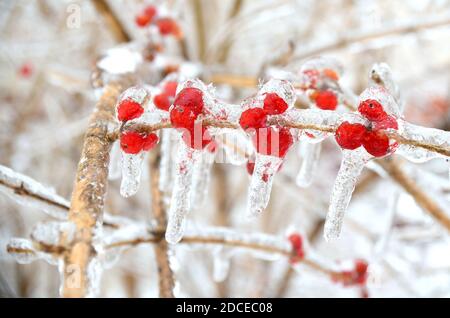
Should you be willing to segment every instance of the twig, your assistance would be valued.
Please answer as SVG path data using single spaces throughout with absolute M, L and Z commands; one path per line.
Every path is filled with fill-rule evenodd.
M 91 0 L 94 6 L 97 11 L 104 19 L 109 30 L 110 30 L 117 42 L 121 43 L 124 42 L 129 42 L 131 39 L 131 37 L 126 30 L 120 21 L 111 8 L 106 0 Z
M 160 171 L 159 169 L 161 157 L 160 147 L 153 150 L 150 159 L 150 185 L 152 202 L 151 200 L 152 214 L 156 221 L 156 229 L 161 232 L 165 232 L 167 221 L 165 208 L 163 202 L 162 193 L 159 188 L 159 177 Z M 161 238 L 154 246 L 159 277 L 159 294 L 161 298 L 174 298 L 173 291 L 175 285 L 173 273 L 170 266 L 169 255 L 169 250 L 167 241 Z
M 75 239 L 70 243 L 69 251 L 64 255 L 64 269 L 62 294 L 66 297 L 86 297 L 89 292 L 89 284 L 88 267 L 96 252 L 92 244 L 96 228 L 101 224 L 103 216 L 104 199 L 107 187 L 108 168 L 111 143 L 108 137 L 108 128 L 114 121 L 114 107 L 117 98 L 125 85 L 116 82 L 108 84 L 104 89 L 104 93 L 97 104 L 94 112 L 91 117 L 88 129 L 86 133 L 80 161 L 78 166 L 68 219 L 76 225 Z

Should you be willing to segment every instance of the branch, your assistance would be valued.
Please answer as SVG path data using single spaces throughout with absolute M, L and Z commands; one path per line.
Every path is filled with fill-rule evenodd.
M 107 27 L 111 32 L 116 41 L 120 43 L 125 42 L 129 42 L 131 39 L 131 37 L 126 30 L 118 18 L 115 14 L 106 0 L 91 0 L 94 6 L 97 11 L 104 19 Z
M 159 188 L 159 183 L 160 171 L 159 169 L 161 157 L 161 149 L 159 147 L 153 150 L 150 159 L 150 181 L 152 214 L 156 221 L 156 229 L 160 232 L 165 232 L 167 224 L 166 212 L 163 201 L 163 194 Z M 175 284 L 173 273 L 170 266 L 169 255 L 169 250 L 167 241 L 161 238 L 154 246 L 159 277 L 159 294 L 161 298 L 174 298 L 173 292 Z
M 88 267 L 96 253 L 92 243 L 96 228 L 102 223 L 104 202 L 107 186 L 109 159 L 109 154 L 111 147 L 111 142 L 108 137 L 109 126 L 115 122 L 114 113 L 114 107 L 118 96 L 125 86 L 120 83 L 110 83 L 104 89 L 104 93 L 98 102 L 89 122 L 89 127 L 86 133 L 80 161 L 78 167 L 69 213 L 69 220 L 77 226 L 74 239 L 70 244 L 69 250 L 64 254 L 64 266 L 62 295 L 66 297 L 84 297 L 88 295 L 90 286 Z M 80 283 L 73 284 L 73 280 Z

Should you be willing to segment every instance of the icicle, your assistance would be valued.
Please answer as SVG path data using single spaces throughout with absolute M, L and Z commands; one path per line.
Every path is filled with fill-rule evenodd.
M 110 155 L 109 172 L 109 177 L 108 175 L 109 180 L 115 180 L 121 177 L 121 156 L 120 143 L 118 142 L 114 142 L 111 149 Z
M 231 131 L 217 138 L 220 142 L 225 152 L 225 156 L 224 161 L 220 161 L 220 163 L 229 163 L 233 165 L 242 165 L 247 162 L 249 154 L 253 153 L 254 149 L 252 144 L 248 137 L 241 131 L 237 130 L 238 131 Z
M 400 102 L 401 98 L 400 97 L 400 91 L 398 85 L 395 83 L 392 72 L 388 64 L 384 63 L 377 63 L 379 64 L 374 64 L 370 72 L 369 81 L 369 86 L 374 86 L 379 85 L 387 89 L 388 92 L 393 96 L 400 106 L 399 110 L 401 113 L 403 106 Z
M 179 145 L 177 160 L 177 174 L 176 174 L 169 213 L 169 217 L 167 229 L 165 237 L 168 242 L 175 245 L 179 241 L 180 241 L 183 235 L 185 218 L 190 208 L 189 205 L 190 193 L 192 185 L 192 174 L 194 165 L 201 155 L 202 152 L 191 148 L 181 141 Z
M 312 144 L 305 142 L 300 144 L 300 148 L 302 159 L 301 167 L 296 179 L 297 185 L 301 187 L 308 187 L 311 183 L 316 170 L 317 170 L 317 166 L 319 161 L 321 150 L 321 143 Z
M 221 282 L 225 281 L 228 275 L 230 267 L 230 259 L 233 253 L 230 249 L 226 250 L 222 247 L 217 248 L 213 253 L 213 280 L 216 282 Z
M 254 169 L 249 189 L 247 208 L 247 215 L 251 217 L 257 216 L 267 207 L 274 178 L 275 173 L 276 173 L 283 161 L 283 159 L 275 156 L 268 156 L 257 153 L 255 163 Z
M 160 172 L 159 185 L 159 189 L 164 192 L 168 191 L 171 180 L 172 160 L 171 162 L 172 154 L 172 145 L 173 143 L 171 139 L 172 138 L 172 134 L 170 129 L 163 129 L 162 132 L 161 151 Z
M 365 165 L 371 157 L 364 149 L 359 148 L 355 150 L 343 150 L 343 157 L 339 171 L 334 184 L 330 200 L 329 210 L 328 211 L 324 228 L 324 236 L 327 241 L 338 238 L 340 234 L 343 221 L 344 215 L 349 203 L 357 181 L 357 179 Z
M 209 189 L 208 188 L 210 180 L 211 170 L 215 158 L 216 152 L 210 152 L 209 150 L 205 150 L 202 155 L 200 159 L 195 163 L 193 171 L 192 180 L 192 189 L 190 197 L 190 206 L 192 207 L 201 208 L 203 205 L 207 194 Z
M 134 195 L 138 191 L 140 183 L 142 166 L 145 156 L 144 152 L 135 155 L 133 154 L 127 154 L 122 151 L 122 179 L 120 188 L 120 192 L 122 196 L 127 197 Z

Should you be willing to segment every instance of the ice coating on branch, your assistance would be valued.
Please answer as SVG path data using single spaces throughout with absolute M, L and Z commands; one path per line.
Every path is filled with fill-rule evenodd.
M 270 196 L 272 186 L 275 174 L 279 168 L 283 161 L 283 159 L 275 156 L 269 156 L 256 153 L 255 165 L 248 191 L 247 210 L 247 215 L 250 217 L 254 217 L 260 215 L 267 206 Z
M 122 178 L 120 187 L 120 191 L 121 195 L 125 197 L 129 197 L 133 195 L 138 191 L 140 183 L 142 170 L 142 166 L 145 158 L 145 153 L 141 152 L 135 155 L 122 152 Z
M 190 209 L 189 203 L 190 195 L 192 188 L 192 177 L 193 169 L 197 161 L 201 159 L 202 151 L 196 150 L 187 146 L 184 142 L 180 142 L 177 156 L 176 173 L 169 212 L 169 218 L 165 237 L 167 241 L 172 244 L 175 244 L 180 241 L 183 235 L 185 219 Z
M 190 196 L 190 206 L 193 207 L 200 208 L 204 205 L 206 196 L 208 192 L 209 188 L 210 179 L 212 166 L 214 162 L 216 151 L 212 152 L 205 150 L 202 154 L 201 158 L 195 162 L 193 170 L 192 179 L 192 190 Z
M 392 72 L 388 64 L 384 63 L 378 63 L 374 64 L 370 72 L 369 79 L 369 86 L 374 86 L 379 85 L 387 89 L 388 92 L 394 97 L 397 102 L 400 102 L 400 90 L 394 79 Z M 402 107 L 399 108 L 401 113 Z
M 63 220 L 67 218 L 67 210 L 69 206 L 69 202 L 65 199 L 55 193 L 54 189 L 45 186 L 31 178 L 22 174 L 18 173 L 7 167 L 0 165 L 0 191 L 8 196 L 20 204 L 29 207 L 36 208 L 43 211 L 52 217 Z M 29 197 L 33 194 L 34 198 Z
M 70 222 L 52 221 L 47 222 L 41 222 L 35 225 L 32 231 L 31 236 L 34 241 L 48 246 L 64 246 L 71 242 L 74 238 L 76 227 L 74 223 Z
M 7 250 L 10 255 L 20 264 L 28 264 L 40 258 L 39 257 L 31 241 L 26 239 L 18 238 L 11 238 L 7 246 Z
M 117 142 L 114 142 L 111 148 L 110 154 L 109 171 L 108 179 L 111 180 L 115 180 L 121 177 L 121 154 L 120 143 L 116 141 Z
M 343 150 L 343 156 L 340 168 L 333 187 L 328 211 L 324 228 L 324 238 L 328 241 L 338 238 L 340 234 L 343 222 L 344 215 L 349 203 L 358 178 L 367 162 L 372 158 L 362 147 L 355 150 Z
M 302 160 L 300 170 L 296 178 L 296 184 L 301 187 L 308 187 L 312 183 L 314 175 L 318 165 L 321 151 L 321 144 L 319 143 L 311 144 L 313 143 L 301 143 L 299 149 L 299 154 Z
M 404 121 L 399 121 L 401 136 L 407 139 L 417 141 L 422 143 L 438 145 L 444 148 L 450 149 L 450 132 L 432 128 L 423 127 L 411 124 Z M 424 148 L 412 145 L 401 143 L 396 152 L 412 162 L 421 163 L 435 158 L 446 157 L 436 152 L 430 151 Z

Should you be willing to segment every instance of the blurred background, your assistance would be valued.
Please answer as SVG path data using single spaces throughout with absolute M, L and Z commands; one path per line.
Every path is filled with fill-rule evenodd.
M 128 41 L 146 43 L 148 34 L 136 25 L 135 18 L 143 7 L 152 3 L 168 9 L 182 28 L 184 37 L 181 42 L 173 38 L 164 39 L 164 55 L 183 58 L 202 66 L 204 81 L 217 81 L 218 90 L 232 103 L 257 91 L 250 85 L 223 85 L 219 79 L 224 75 L 258 78 L 268 65 L 278 65 L 296 71 L 306 58 L 316 55 L 330 56 L 340 61 L 344 67 L 343 84 L 358 94 L 367 87 L 369 71 L 374 63 L 385 62 L 389 64 L 405 101 L 405 119 L 415 124 L 450 130 L 450 1 L 442 0 L 391 1 L 347 0 L 330 1 L 304 0 L 222 0 L 122 1 L 1 0 L 0 6 L 0 163 L 52 187 L 62 196 L 70 198 L 85 129 L 96 98 L 90 83 L 91 73 L 97 59 L 107 49 Z M 249 224 L 243 217 L 249 180 L 245 167 L 215 163 L 207 204 L 188 217 L 204 224 L 225 226 L 249 232 L 256 231 L 280 235 L 293 228 L 306 234 L 314 251 L 331 261 L 364 258 L 370 262 L 368 286 L 370 297 L 450 297 L 450 242 L 447 230 L 443 229 L 394 182 L 368 169 L 364 171 L 349 208 L 341 239 L 327 244 L 322 237 L 323 222 L 333 182 L 340 164 L 341 152 L 332 139 L 324 142 L 317 176 L 310 187 L 303 189 L 294 184 L 300 161 L 295 151 L 290 151 L 282 171 L 276 179 L 268 209 L 256 224 Z M 359 290 L 333 283 L 329 278 L 308 268 L 293 271 L 285 259 L 262 260 L 245 253 L 232 257 L 229 272 L 222 283 L 213 280 L 214 251 L 181 246 L 175 249 L 179 295 L 193 297 L 359 297 Z M 58 297 L 59 279 L 57 268 L 41 261 L 19 266 L 6 252 L 5 246 L 11 237 L 28 237 L 32 227 L 47 216 L 34 209 L 21 206 L 0 194 L 0 295 L 4 297 Z M 100 296 L 105 297 L 158 297 L 157 274 L 152 246 L 142 245 L 127 251 L 115 266 L 104 273 Z M 148 221 L 150 208 L 148 180 L 145 172 L 141 188 L 136 196 L 124 200 L 119 193 L 120 180 L 111 180 L 106 207 L 111 214 L 123 214 L 135 220 Z M 442 201 L 449 212 L 450 184 L 448 180 L 448 162 L 438 159 L 423 164 L 403 163 L 413 178 L 423 177 L 434 185 L 427 190 Z

